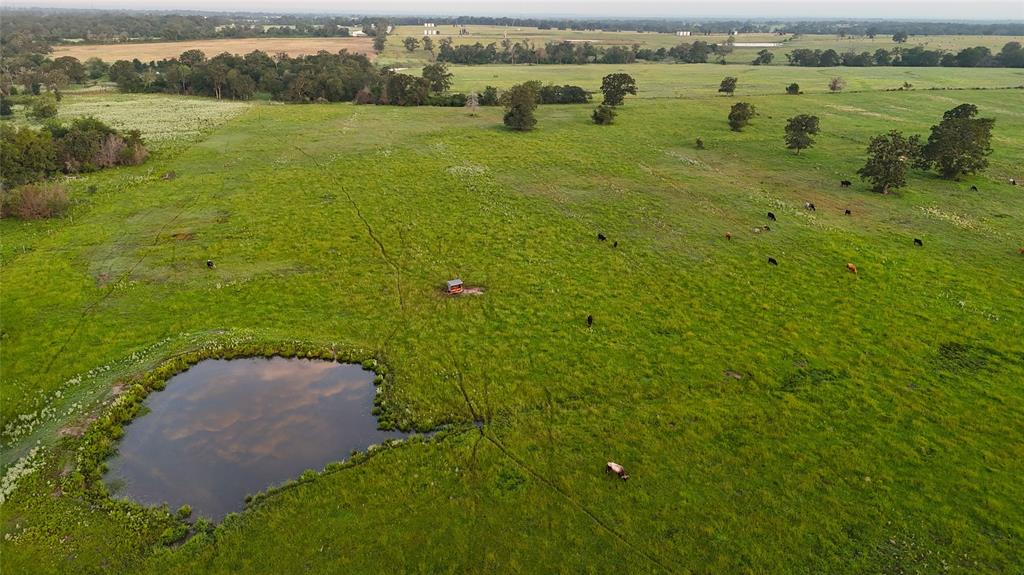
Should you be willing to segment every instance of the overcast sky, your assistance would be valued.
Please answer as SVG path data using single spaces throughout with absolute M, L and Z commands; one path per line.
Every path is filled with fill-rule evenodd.
M 529 15 L 614 16 L 635 18 L 646 17 L 697 18 L 719 17 L 762 18 L 862 18 L 940 20 L 1024 20 L 1024 0 L 720 0 L 716 2 L 687 0 L 518 0 L 514 2 L 498 0 L 433 0 L 429 2 L 410 0 L 147 0 L 143 2 L 136 0 L 2 0 L 5 6 L 156 9 L 161 10 L 254 11 L 287 13 L 308 12 L 340 14 Z

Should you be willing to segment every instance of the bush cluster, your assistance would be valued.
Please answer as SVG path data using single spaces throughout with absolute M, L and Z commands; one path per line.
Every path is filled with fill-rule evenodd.
M 121 133 L 93 117 L 76 118 L 68 125 L 53 120 L 40 129 L 25 127 L 16 128 L 5 124 L 0 127 L 0 181 L 7 188 L 47 178 L 57 173 L 73 174 L 93 171 L 114 166 L 135 165 L 144 161 L 148 154 L 139 132 L 134 130 Z

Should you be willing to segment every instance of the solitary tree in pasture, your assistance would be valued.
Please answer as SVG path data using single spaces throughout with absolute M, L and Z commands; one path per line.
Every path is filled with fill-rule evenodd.
M 906 31 L 900 31 L 893 34 L 892 40 L 897 43 L 903 43 L 907 41 L 909 36 Z
M 434 49 L 434 45 L 432 39 L 428 37 L 424 37 L 422 41 L 423 50 L 432 54 Z
M 845 88 L 846 84 L 845 80 L 840 77 L 833 77 L 830 81 L 828 85 L 829 89 L 832 93 L 836 93 L 840 92 Z
M 373 44 L 373 48 L 375 52 L 380 53 L 384 50 L 386 45 L 387 39 L 385 35 L 381 34 L 374 37 Z
M 446 64 L 442 62 L 426 65 L 422 73 L 423 77 L 429 80 L 431 91 L 437 93 L 441 93 L 447 90 L 451 87 L 452 83 L 453 74 L 449 72 Z
M 468 111 L 470 116 L 477 116 L 478 111 L 479 107 L 479 99 L 477 93 L 472 91 L 467 95 L 467 99 L 465 107 Z
M 739 132 L 743 129 L 756 114 L 755 108 L 752 104 L 744 102 L 738 102 L 732 106 L 731 110 L 728 116 L 728 120 L 731 130 Z
M 603 104 L 607 106 L 617 106 L 622 104 L 627 94 L 637 95 L 637 88 L 634 78 L 628 74 L 622 73 L 616 73 L 605 76 L 602 81 L 601 90 L 604 96 Z
M 595 124 L 602 125 L 609 125 L 613 123 L 616 114 L 613 107 L 601 104 L 592 112 L 592 119 Z
M 403 41 L 403 45 L 408 52 L 414 52 L 419 46 L 419 42 L 416 38 L 410 37 L 406 37 Z
M 773 61 L 774 57 L 773 53 L 766 49 L 761 49 L 757 54 L 756 58 L 752 61 L 752 65 L 765 65 L 769 64 Z
M 792 83 L 786 87 L 786 93 L 789 95 L 800 95 L 800 87 L 798 83 Z
M 734 94 L 738 81 L 736 77 L 725 77 L 721 82 L 719 87 L 718 92 L 725 93 L 731 96 Z
M 867 180 L 871 182 L 873 190 L 884 194 L 890 193 L 891 189 L 906 186 L 906 172 L 920 152 L 920 140 L 918 136 L 907 138 L 900 131 L 894 130 L 885 134 L 881 134 L 872 138 L 867 149 L 868 158 L 866 163 L 858 172 L 862 180 Z
M 796 150 L 797 155 L 803 149 L 813 146 L 814 142 L 812 136 L 818 134 L 819 130 L 819 120 L 817 116 L 807 115 L 799 115 L 787 120 L 787 124 L 785 128 L 785 140 L 787 148 Z
M 995 120 L 990 118 L 974 118 L 978 113 L 977 106 L 970 104 L 963 104 L 946 112 L 938 125 L 932 127 L 927 143 L 923 146 L 916 166 L 925 169 L 935 167 L 943 178 L 955 179 L 959 176 L 978 172 L 988 166 L 987 156 L 992 153 L 990 143 Z
M 503 118 L 504 125 L 514 130 L 521 131 L 527 131 L 533 129 L 537 123 L 534 114 L 537 104 L 537 93 L 535 84 L 528 82 L 511 87 L 500 96 L 506 111 Z

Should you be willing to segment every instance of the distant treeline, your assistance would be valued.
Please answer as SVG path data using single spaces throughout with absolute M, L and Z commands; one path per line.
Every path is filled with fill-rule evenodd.
M 181 11 L 177 13 L 129 11 L 49 9 L 4 9 L 0 15 L 0 32 L 5 39 L 17 33 L 27 34 L 52 44 L 65 39 L 79 39 L 90 42 L 117 42 L 152 39 L 177 40 L 271 36 L 343 36 L 351 26 L 373 35 L 374 24 L 418 25 L 428 20 L 440 26 L 463 26 L 482 25 L 583 31 L 594 30 L 670 33 L 680 30 L 688 30 L 695 34 L 739 32 L 744 33 L 831 34 L 857 36 L 890 35 L 900 33 L 915 35 L 1024 35 L 1024 23 L 907 22 L 835 21 L 748 20 L 618 19 L 513 18 L 477 16 L 442 17 L 436 16 L 356 17 L 200 12 Z
M 439 43 L 437 60 L 457 64 L 488 64 L 499 63 L 522 64 L 587 64 L 591 63 L 624 64 L 640 60 L 656 62 L 705 63 L 715 56 L 724 57 L 733 51 L 733 43 L 711 44 L 700 40 L 690 43 L 683 43 L 671 48 L 654 49 L 622 46 L 599 47 L 592 44 L 564 41 L 547 43 L 538 47 L 526 42 L 503 41 L 502 43 L 454 45 L 448 38 Z M 985 46 L 967 48 L 955 53 L 918 47 L 906 48 L 898 46 L 890 50 L 880 48 L 873 52 L 850 52 L 840 53 L 834 50 L 795 49 L 786 55 L 790 65 L 820 67 L 843 66 L 902 66 L 921 67 L 936 66 L 959 67 L 1024 67 L 1024 53 L 1019 42 L 1008 42 L 997 55 Z M 757 64 L 770 63 L 772 58 L 758 54 Z
M 1024 67 L 1024 51 L 1020 42 L 1007 42 L 998 54 L 993 54 L 989 48 L 981 46 L 967 48 L 955 53 L 938 50 L 930 50 L 922 47 L 902 48 L 898 47 L 891 50 L 879 49 L 873 52 L 847 52 L 841 54 L 831 49 L 824 50 L 796 49 L 785 55 L 791 65 L 813 67 L 847 66 L 856 67 L 874 66 L 945 67 L 1006 67 L 1017 68 Z
M 424 69 L 422 77 L 399 73 L 374 66 L 364 55 L 342 51 L 336 54 L 327 52 L 294 58 L 284 55 L 273 57 L 259 50 L 242 56 L 222 54 L 209 59 L 200 50 L 189 50 L 179 57 L 150 63 L 120 60 L 105 70 L 93 67 L 92 73 L 105 73 L 124 92 L 152 92 L 206 96 L 227 99 L 249 100 L 259 92 L 269 94 L 273 100 L 294 103 L 353 101 L 359 104 L 457 106 L 466 105 L 469 98 L 466 94 L 444 94 L 451 85 L 452 76 L 444 63 L 431 64 Z M 592 95 L 579 86 L 543 86 L 537 84 L 538 103 L 545 104 L 587 103 Z M 478 97 L 478 105 L 498 105 L 498 90 L 488 86 Z

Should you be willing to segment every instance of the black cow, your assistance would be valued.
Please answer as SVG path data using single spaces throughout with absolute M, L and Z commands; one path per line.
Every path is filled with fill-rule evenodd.
M 810 202 L 805 202 L 804 206 L 806 210 L 812 211 L 816 211 L 816 208 L 814 204 Z
M 768 257 L 768 262 L 770 265 L 777 266 L 778 264 L 777 260 L 776 259 L 772 257 Z
M 970 191 L 975 192 L 979 191 L 978 190 L 978 188 L 976 185 L 972 185 L 970 188 Z
M 592 315 L 588 315 L 587 318 L 587 323 L 588 327 L 592 327 L 593 321 L 593 317 Z
M 1016 180 L 1014 178 L 1010 178 L 1009 180 L 1009 184 L 1013 186 L 1016 186 L 1017 184 Z
M 772 221 L 777 221 L 775 214 L 772 212 L 768 212 L 767 215 L 768 219 Z
M 612 245 L 613 245 L 613 248 L 617 248 L 618 244 L 617 240 L 616 242 L 615 240 Z
M 213 261 L 209 259 L 206 262 L 208 269 L 213 269 L 215 266 Z
M 600 241 L 604 241 L 607 239 L 605 235 L 602 233 L 598 233 L 597 235 L 597 239 Z
M 852 182 L 848 180 L 842 180 L 841 183 L 841 187 L 846 188 L 848 188 L 852 186 Z
M 914 241 L 914 245 L 916 246 L 923 247 L 923 243 L 922 240 L 915 238 Z
M 850 209 L 846 209 L 845 211 L 845 215 L 850 216 L 852 213 Z

